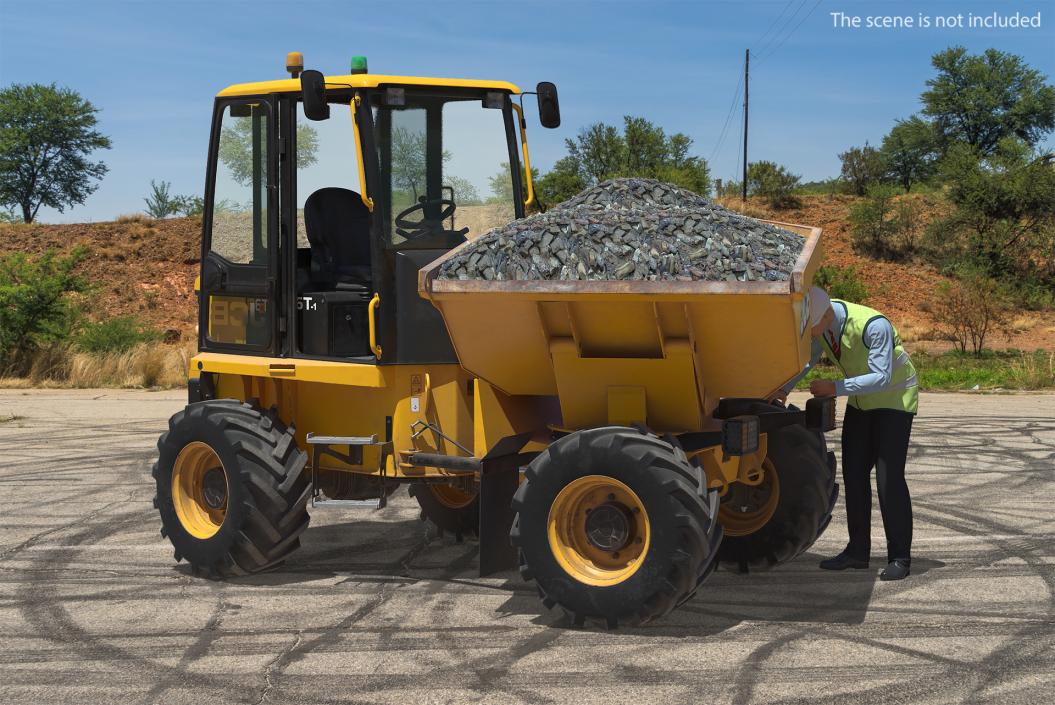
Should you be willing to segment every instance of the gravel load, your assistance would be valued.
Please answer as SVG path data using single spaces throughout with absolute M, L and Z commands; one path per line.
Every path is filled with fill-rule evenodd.
M 485 233 L 440 266 L 439 279 L 531 280 L 770 281 L 787 280 L 805 241 L 798 235 L 731 211 L 685 189 L 652 179 L 626 178 L 605 181 L 542 213 L 520 219 Z

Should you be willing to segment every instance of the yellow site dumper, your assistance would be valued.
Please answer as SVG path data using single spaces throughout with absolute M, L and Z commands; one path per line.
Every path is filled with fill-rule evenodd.
M 546 606 L 561 606 L 576 622 L 639 623 L 659 617 L 690 597 L 719 561 L 741 572 L 781 564 L 808 548 L 826 527 L 835 498 L 834 463 L 821 434 L 834 425 L 834 399 L 814 399 L 801 411 L 764 401 L 803 368 L 809 355 L 807 287 L 820 259 L 820 230 L 782 225 L 804 237 L 804 247 L 788 282 L 454 281 L 437 278 L 437 268 L 484 232 L 523 217 L 534 206 L 522 90 L 509 82 L 372 74 L 358 56 L 347 75 L 323 76 L 294 52 L 287 57 L 288 78 L 230 86 L 215 96 L 202 221 L 198 352 L 190 361 L 187 407 L 171 418 L 153 470 L 162 533 L 199 576 L 222 578 L 276 568 L 292 556 L 316 510 L 381 510 L 394 490 L 406 485 L 425 518 L 453 537 L 479 535 L 481 574 L 514 568 L 536 583 Z M 543 127 L 560 124 L 556 87 L 541 82 L 534 93 Z M 466 167 L 493 183 L 506 201 L 481 203 L 471 180 L 456 172 Z

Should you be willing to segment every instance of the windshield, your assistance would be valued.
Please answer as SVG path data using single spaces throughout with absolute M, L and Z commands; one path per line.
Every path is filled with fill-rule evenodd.
M 401 101 L 391 101 L 384 91 L 376 95 L 373 116 L 381 179 L 380 203 L 388 206 L 383 214 L 389 246 L 400 248 L 449 248 L 516 219 L 519 182 L 513 172 L 520 164 L 510 165 L 511 120 L 508 96 L 501 94 L 485 101 L 480 94 L 455 96 L 406 88 Z M 485 102 L 502 107 L 484 108 Z

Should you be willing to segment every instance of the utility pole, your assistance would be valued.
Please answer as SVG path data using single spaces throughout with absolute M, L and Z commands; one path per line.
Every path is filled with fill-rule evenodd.
M 749 96 L 749 73 L 750 51 L 748 47 L 745 51 L 744 82 L 744 121 L 743 130 L 744 134 L 743 153 L 742 196 L 742 200 L 746 202 L 748 184 L 747 180 L 748 168 L 748 118 Z

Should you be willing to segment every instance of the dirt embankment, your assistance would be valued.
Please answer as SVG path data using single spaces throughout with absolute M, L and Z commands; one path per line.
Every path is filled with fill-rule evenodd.
M 900 263 L 875 260 L 855 253 L 851 243 L 850 209 L 860 198 L 840 195 L 836 196 L 803 196 L 799 207 L 778 211 L 767 207 L 763 201 L 752 199 L 744 206 L 738 198 L 720 200 L 727 207 L 744 212 L 751 216 L 823 228 L 824 263 L 843 267 L 854 266 L 869 292 L 868 305 L 885 313 L 894 321 L 910 349 L 926 348 L 930 353 L 950 349 L 953 345 L 942 338 L 933 316 L 929 310 L 939 284 L 949 279 L 930 266 L 916 262 Z M 1036 312 L 1022 311 L 1011 316 L 1011 337 L 994 333 L 987 342 L 987 347 L 1029 350 L 1055 350 L 1055 311 Z M 940 215 L 940 207 L 931 200 L 912 195 L 918 206 L 917 238 L 931 220 Z
M 76 271 L 94 285 L 93 295 L 84 298 L 83 305 L 90 317 L 97 320 L 130 314 L 161 331 L 174 331 L 169 337 L 193 335 L 197 316 L 193 286 L 198 270 L 200 255 L 201 221 L 193 218 L 154 220 L 145 217 L 131 216 L 111 222 L 52 225 L 7 225 L 0 227 L 0 256 L 20 251 L 38 255 L 52 249 L 66 254 L 83 245 L 88 253 Z
M 201 227 L 200 220 L 191 218 L 156 220 L 135 216 L 111 222 L 85 224 L 0 226 L 0 256 L 19 251 L 39 254 L 51 248 L 66 252 L 81 244 L 89 251 L 78 271 L 98 286 L 95 295 L 85 302 L 90 316 L 97 319 L 130 314 L 163 331 L 178 331 L 184 339 L 193 335 L 197 312 L 192 284 L 199 268 Z M 750 216 L 823 227 L 826 263 L 857 268 L 870 292 L 868 304 L 887 313 L 897 324 L 911 348 L 948 349 L 949 343 L 935 340 L 935 324 L 927 309 L 936 289 L 944 277 L 927 265 L 876 261 L 854 253 L 850 242 L 849 210 L 856 199 L 848 196 L 805 196 L 797 208 L 780 211 L 769 210 L 762 202 L 750 201 L 744 211 Z M 1055 349 L 1055 312 L 1023 312 L 1015 316 L 1013 335 L 1008 339 L 995 335 L 990 347 L 1013 347 L 1026 350 Z M 935 214 L 933 205 L 923 204 L 920 217 L 924 223 Z M 723 205 L 741 211 L 739 199 L 722 199 Z M 469 209 L 460 227 L 471 225 Z

